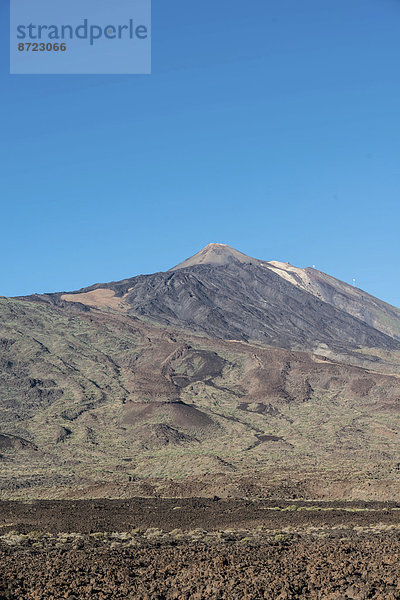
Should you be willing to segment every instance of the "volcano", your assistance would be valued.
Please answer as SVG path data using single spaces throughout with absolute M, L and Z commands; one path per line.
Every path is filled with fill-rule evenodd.
M 225 244 L 213 243 L 169 270 L 109 283 L 100 283 L 74 291 L 15 298 L 0 298 L 0 441 L 0 495 L 4 498 L 171 496 L 265 496 L 341 499 L 345 498 L 394 499 L 400 494 L 398 429 L 400 422 L 400 311 L 363 291 L 312 268 L 299 268 L 286 262 L 253 258 Z
M 105 307 L 168 326 L 179 327 L 215 338 L 255 342 L 289 349 L 318 351 L 325 347 L 344 351 L 361 347 L 381 348 L 387 350 L 400 349 L 400 311 L 356 288 L 311 268 L 299 269 L 286 262 L 256 260 L 225 244 L 213 243 L 166 272 L 138 276 L 117 282 L 93 285 L 75 292 L 45 296 L 49 301 L 56 304 L 72 302 L 101 309 Z

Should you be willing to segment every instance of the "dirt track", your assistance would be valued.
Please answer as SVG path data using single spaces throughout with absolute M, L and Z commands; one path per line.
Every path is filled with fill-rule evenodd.
M 394 504 L 339 503 L 327 504 L 230 501 L 197 499 L 179 500 L 134 499 L 127 501 L 0 503 L 0 600 L 109 599 L 222 599 L 321 600 L 363 599 L 389 600 L 400 599 L 400 512 Z

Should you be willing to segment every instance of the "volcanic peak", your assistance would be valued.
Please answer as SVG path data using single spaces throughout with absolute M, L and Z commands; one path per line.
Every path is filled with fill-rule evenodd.
M 199 265 L 209 264 L 221 266 L 236 262 L 243 263 L 250 263 L 259 262 L 258 260 L 250 257 L 226 244 L 218 243 L 210 243 L 200 251 L 174 267 L 170 271 Z

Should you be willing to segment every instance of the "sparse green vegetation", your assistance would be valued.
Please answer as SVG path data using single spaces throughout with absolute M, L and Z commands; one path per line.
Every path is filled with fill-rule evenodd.
M 9 446 L 1 449 L 0 497 L 62 497 L 68 487 L 77 497 L 93 493 L 106 493 L 117 497 L 146 494 L 156 490 L 167 495 L 172 484 L 202 493 L 246 494 L 246 482 L 252 481 L 250 495 L 295 493 L 299 497 L 317 497 L 328 492 L 331 497 L 374 498 L 383 480 L 388 498 L 400 489 L 400 451 L 396 433 L 400 430 L 400 416 L 388 408 L 400 393 L 400 378 L 381 375 L 358 396 L 360 377 L 371 378 L 358 368 L 339 366 L 330 361 L 321 366 L 306 355 L 269 348 L 207 339 L 133 320 L 119 314 L 62 309 L 39 302 L 0 299 L 0 357 L 5 367 L 0 378 L 1 433 Z M 305 402 L 303 392 L 305 378 L 310 382 L 313 392 Z M 289 374 L 282 374 L 289 355 L 291 367 Z

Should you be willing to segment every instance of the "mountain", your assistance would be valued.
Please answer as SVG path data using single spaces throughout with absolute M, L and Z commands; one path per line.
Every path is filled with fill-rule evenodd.
M 235 339 L 248 342 L 257 342 L 278 347 L 322 352 L 326 349 L 341 351 L 363 347 L 391 350 L 400 349 L 400 311 L 361 291 L 313 269 L 298 269 L 286 263 L 267 262 L 251 258 L 225 244 L 212 244 L 167 272 L 144 275 L 106 284 L 98 284 L 70 293 L 50 295 L 46 298 L 53 303 L 78 302 L 86 306 L 109 309 L 144 318 L 163 325 L 177 327 L 219 339 Z
M 220 266 L 235 263 L 250 264 L 261 263 L 261 262 L 242 253 L 226 244 L 215 243 L 211 243 L 197 253 L 171 269 L 171 271 L 188 267 L 197 266 L 203 264 Z
M 167 272 L 140 276 L 70 292 L 0 300 L 0 498 L 166 495 L 280 496 L 316 498 L 394 498 L 400 491 L 400 451 L 398 441 L 400 418 L 400 362 L 399 311 L 364 292 L 313 269 L 299 269 L 287 263 L 253 259 L 223 244 L 212 244 Z

